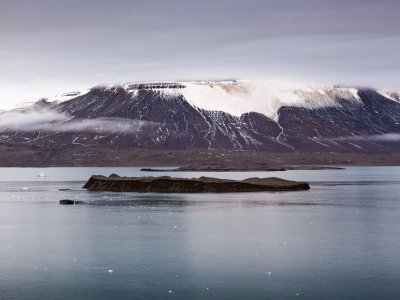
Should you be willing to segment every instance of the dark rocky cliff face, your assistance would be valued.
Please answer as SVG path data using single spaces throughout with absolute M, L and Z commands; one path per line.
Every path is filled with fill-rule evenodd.
M 27 145 L 40 148 L 57 149 L 71 145 L 78 145 L 84 148 L 88 146 L 103 146 L 150 147 L 154 149 L 182 149 L 195 148 L 233 150 L 260 150 L 274 152 L 361 152 L 376 153 L 400 150 L 400 139 L 390 138 L 382 138 L 376 139 L 375 135 L 390 134 L 400 134 L 400 102 L 395 99 L 389 99 L 372 89 L 358 89 L 359 102 L 338 97 L 334 106 L 312 108 L 293 106 L 280 106 L 275 120 L 257 112 L 247 112 L 238 117 L 222 111 L 212 111 L 198 108 L 192 105 L 180 93 L 168 94 L 159 89 L 133 86 L 134 92 L 123 87 L 103 88 L 93 88 L 89 93 L 61 103 L 48 103 L 42 100 L 29 109 L 49 110 L 69 116 L 66 124 L 92 120 L 108 121 L 116 125 L 115 130 L 109 128 L 105 133 L 100 130 L 76 129 L 58 130 L 57 126 L 41 130 L 20 131 L 16 130 L 3 130 L 0 139 L 1 144 L 9 146 Z M 117 126 L 125 120 L 138 121 L 137 128 L 124 130 Z

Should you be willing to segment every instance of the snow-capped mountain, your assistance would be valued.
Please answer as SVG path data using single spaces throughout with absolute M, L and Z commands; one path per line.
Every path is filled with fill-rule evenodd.
M 376 152 L 400 150 L 400 93 L 391 93 L 375 89 L 338 86 L 312 86 L 264 80 L 242 80 L 236 81 L 158 82 L 98 86 L 86 91 L 66 93 L 0 114 L 0 143 L 10 145 L 33 145 L 39 147 L 61 147 L 71 145 L 91 146 L 114 145 L 130 147 L 171 148 L 200 148 L 238 150 L 261 150 L 275 152 L 288 151 L 307 152 Z

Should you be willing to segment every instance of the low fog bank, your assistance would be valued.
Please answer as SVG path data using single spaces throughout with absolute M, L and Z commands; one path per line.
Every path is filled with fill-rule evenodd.
M 389 142 L 400 141 L 400 133 L 386 133 L 386 134 L 366 135 L 349 136 L 347 137 L 338 138 L 335 140 L 348 141 L 363 141 L 382 142 Z
M 128 133 L 137 132 L 147 127 L 159 126 L 157 123 L 147 121 L 118 118 L 107 118 L 85 119 L 80 119 L 72 117 L 65 113 L 62 113 L 50 110 L 17 110 L 17 111 L 0 112 L 0 132 L 11 132 L 9 131 L 26 132 L 44 131 L 55 132 L 78 132 L 82 131 L 100 133 Z

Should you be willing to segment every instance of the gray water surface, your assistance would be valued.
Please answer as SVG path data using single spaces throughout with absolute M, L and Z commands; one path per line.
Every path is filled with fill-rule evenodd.
M 214 194 L 155 194 L 88 192 L 80 188 L 91 174 L 144 175 L 138 168 L 50 168 L 46 169 L 16 168 L 0 169 L 0 299 L 400 299 L 400 167 L 353 167 L 342 170 L 267 172 L 198 173 L 160 173 L 164 175 L 195 177 L 204 175 L 238 179 L 276 176 L 289 179 L 311 181 L 311 190 L 306 192 Z M 85 200 L 89 205 L 61 206 L 57 203 L 61 199 Z M 36 177 L 41 172 L 48 177 Z M 59 187 L 70 191 L 58 191 Z

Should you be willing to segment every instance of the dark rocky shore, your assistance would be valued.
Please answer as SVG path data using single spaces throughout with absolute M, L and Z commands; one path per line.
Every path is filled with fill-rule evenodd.
M 274 177 L 270 178 L 249 178 L 241 181 L 204 177 L 188 179 L 186 178 L 176 178 L 167 176 L 157 177 L 122 177 L 114 174 L 108 177 L 96 175 L 92 176 L 82 188 L 92 191 L 136 192 L 176 193 L 200 193 L 207 192 L 216 193 L 239 192 L 285 191 L 293 191 L 310 190 L 309 183 L 302 182 L 290 181 Z

